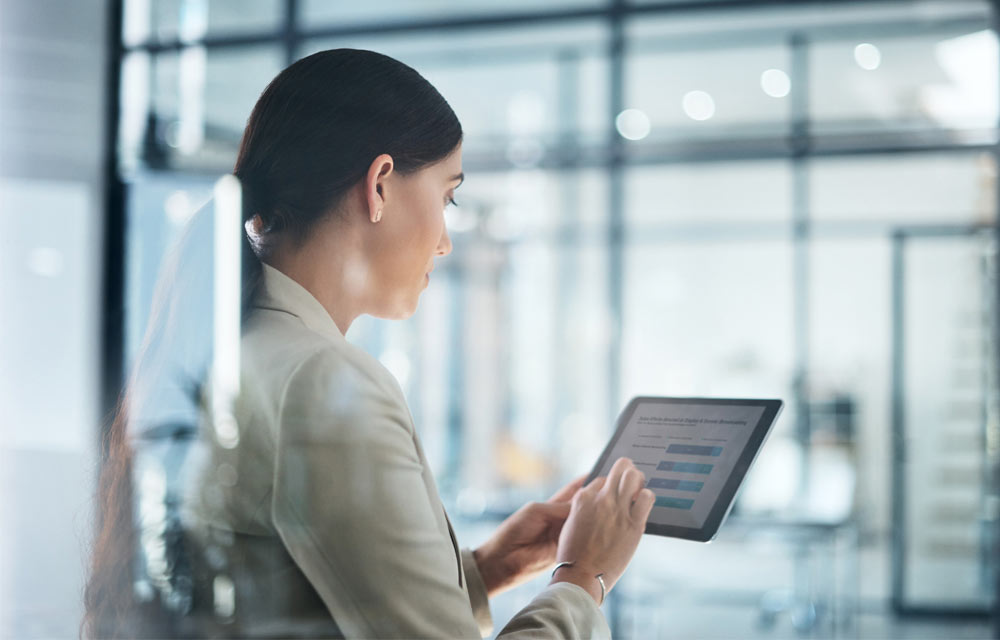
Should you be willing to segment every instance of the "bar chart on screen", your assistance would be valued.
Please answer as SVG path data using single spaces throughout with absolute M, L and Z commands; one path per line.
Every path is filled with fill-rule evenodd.
M 646 486 L 657 495 L 649 522 L 696 528 L 702 526 L 721 492 L 763 411 L 761 406 L 736 404 L 714 405 L 696 401 L 664 403 L 640 403 L 624 427 L 624 431 L 607 460 L 608 465 L 619 456 L 629 457 L 646 475 Z

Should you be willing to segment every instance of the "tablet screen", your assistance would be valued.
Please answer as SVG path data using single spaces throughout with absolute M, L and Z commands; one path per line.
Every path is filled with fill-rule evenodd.
M 639 400 L 596 475 L 606 475 L 615 460 L 622 456 L 630 458 L 647 479 L 647 487 L 654 492 L 656 499 L 648 520 L 650 524 L 699 529 L 704 526 L 733 472 L 741 460 L 766 408 L 760 404 L 702 404 L 695 402 L 660 402 Z

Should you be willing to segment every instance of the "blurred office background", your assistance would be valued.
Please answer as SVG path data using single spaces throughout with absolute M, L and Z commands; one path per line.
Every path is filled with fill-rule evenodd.
M 646 536 L 629 572 L 604 606 L 617 638 L 996 637 L 1000 435 L 997 245 L 998 6 L 985 0 L 830 1 L 650 0 L 388 0 L 372 3 L 309 0 L 38 0 L 0 5 L 0 620 L 0 638 L 73 637 L 78 626 L 101 430 L 142 338 L 162 260 L 233 162 L 248 113 L 265 84 L 287 64 L 320 48 L 351 47 L 382 51 L 415 67 L 442 92 L 463 123 L 465 181 L 447 214 L 454 252 L 439 262 L 414 318 L 401 322 L 359 317 L 346 337 L 379 358 L 401 383 L 462 544 L 474 546 L 507 514 L 589 469 L 613 430 L 616 413 L 634 394 L 781 397 L 787 405 L 719 537 L 709 545 Z M 493 602 L 497 629 L 546 582 L 540 579 Z

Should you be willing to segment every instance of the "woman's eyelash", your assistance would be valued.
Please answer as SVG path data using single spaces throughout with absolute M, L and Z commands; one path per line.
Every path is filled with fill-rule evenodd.
M 455 198 L 448 198 L 446 201 L 446 206 L 449 204 L 454 206 L 458 206 L 458 203 L 453 199 Z

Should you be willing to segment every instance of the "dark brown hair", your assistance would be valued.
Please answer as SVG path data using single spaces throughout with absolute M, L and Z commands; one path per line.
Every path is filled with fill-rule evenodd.
M 407 175 L 448 156 L 462 140 L 462 127 L 450 106 L 432 85 L 410 67 L 385 55 L 365 50 L 339 49 L 318 52 L 293 63 L 272 80 L 255 104 L 244 131 L 233 173 L 240 179 L 243 190 L 243 223 L 258 214 L 263 224 L 259 241 L 252 242 L 243 229 L 243 313 L 249 315 L 262 275 L 260 257 L 273 233 L 287 234 L 300 244 L 318 220 L 336 210 L 347 191 L 364 177 L 372 161 L 383 152 L 392 156 L 395 170 Z M 170 615 L 162 604 L 162 594 L 136 595 L 134 585 L 142 569 L 136 566 L 136 536 L 134 516 L 133 455 L 128 426 L 135 384 L 144 371 L 143 360 L 152 341 L 185 339 L 182 333 L 154 325 L 171 322 L 172 313 L 153 312 L 134 371 L 107 430 L 97 496 L 98 525 L 91 556 L 91 569 L 84 596 L 85 614 L 80 630 L 86 637 L 134 637 L 171 635 Z M 192 388 L 191 401 L 197 404 L 199 380 L 183 382 Z M 154 305 L 167 310 L 184 301 L 160 301 Z M 170 296 L 170 287 L 158 287 L 158 295 Z
M 438 91 L 412 68 L 382 54 L 364 50 L 338 49 L 319 52 L 296 62 L 276 77 L 263 92 L 247 122 L 234 170 L 243 185 L 244 221 L 260 213 L 264 233 L 287 232 L 301 242 L 315 222 L 338 204 L 346 192 L 365 175 L 371 162 L 383 152 L 393 157 L 394 170 L 406 175 L 446 157 L 462 140 L 462 128 L 454 112 Z M 255 257 L 261 249 L 246 242 L 244 248 L 244 306 L 251 302 L 262 268 Z

